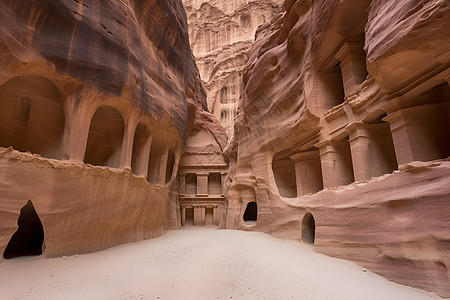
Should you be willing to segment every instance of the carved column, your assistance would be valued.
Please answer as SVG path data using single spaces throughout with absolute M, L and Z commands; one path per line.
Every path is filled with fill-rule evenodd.
M 132 159 L 134 138 L 135 130 L 137 125 L 137 121 L 138 121 L 137 117 L 131 117 L 124 118 L 125 125 L 124 132 L 120 151 L 120 155 L 121 156 L 117 157 L 118 163 L 115 165 L 118 165 L 120 169 L 127 169 L 131 170 Z
M 202 206 L 201 209 L 201 226 L 205 226 L 206 216 L 206 210 L 205 206 Z
M 64 105 L 65 117 L 64 133 L 62 147 L 62 159 L 67 160 L 72 160 L 81 162 L 84 161 L 85 154 L 91 120 L 95 111 L 95 107 L 99 104 L 95 100 L 95 94 L 88 91 L 72 91 L 67 97 Z
M 338 142 L 324 141 L 319 143 L 316 145 L 320 151 L 320 157 L 324 188 L 345 185 L 352 183 L 354 181 L 353 170 L 351 159 L 351 155 L 348 142 L 346 140 Z
M 143 147 L 136 158 L 136 163 L 135 174 L 139 176 L 146 176 L 148 172 L 149 163 L 151 147 L 152 140 L 152 136 L 149 136 L 145 137 L 145 136 L 138 139 L 137 142 L 138 143 Z
M 181 226 L 184 226 L 185 225 L 186 213 L 186 208 L 183 206 L 181 206 Z
M 394 149 L 388 123 L 383 122 L 374 124 L 354 123 L 347 127 L 347 131 L 349 132 L 352 161 L 355 180 L 366 180 L 372 177 L 379 176 L 385 174 L 390 173 L 397 168 Z
M 344 91 L 346 96 L 355 91 L 356 87 L 364 81 L 367 75 L 366 66 L 366 55 L 364 51 L 362 42 L 346 42 L 337 53 L 336 56 L 340 61 Z
M 398 164 L 404 164 L 413 161 L 428 161 L 441 158 L 448 156 L 447 142 L 449 137 L 445 127 L 448 121 L 448 111 L 450 111 L 449 104 L 445 103 L 438 103 L 436 104 L 429 104 L 399 109 L 395 111 L 388 111 L 388 115 L 385 119 L 390 125 L 393 140 Z M 439 117 L 443 114 L 447 113 L 447 117 Z
M 202 208 L 199 206 L 194 206 L 194 225 L 197 226 L 202 226 L 202 221 L 203 217 L 202 212 Z
M 319 151 L 315 149 L 315 151 L 300 152 L 290 156 L 290 158 L 294 161 L 295 165 L 296 180 L 297 192 L 297 196 L 306 195 L 304 194 L 319 192 L 323 187 L 323 182 Z
M 165 183 L 166 178 L 166 174 L 168 158 L 169 149 L 167 147 L 164 151 L 164 152 L 160 157 L 159 161 L 158 176 L 158 184 L 164 185 Z

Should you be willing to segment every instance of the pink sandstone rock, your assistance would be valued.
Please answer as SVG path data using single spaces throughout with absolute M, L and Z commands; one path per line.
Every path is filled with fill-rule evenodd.
M 274 236 L 314 243 L 315 251 L 352 260 L 392 280 L 450 297 L 450 254 L 449 199 L 450 113 L 450 66 L 449 7 L 445 1 L 290 1 L 284 3 L 286 11 L 259 28 L 243 74 L 244 89 L 235 123 L 235 136 L 226 150 L 231 162 L 227 180 L 227 228 L 268 232 Z M 246 218 L 251 209 L 253 218 Z
M 181 1 L 115 1 L 101 2 L 82 0 L 61 0 L 57 1 L 1 1 L 0 10 L 0 250 L 2 254 L 15 231 L 21 209 L 30 199 L 43 226 L 44 236 L 43 255 L 49 257 L 96 251 L 108 247 L 161 235 L 167 228 L 179 228 L 181 221 L 177 192 L 176 175 L 185 142 L 195 123 L 207 127 L 222 145 L 226 144 L 225 133 L 213 116 L 206 111 L 206 98 L 189 45 L 186 17 Z

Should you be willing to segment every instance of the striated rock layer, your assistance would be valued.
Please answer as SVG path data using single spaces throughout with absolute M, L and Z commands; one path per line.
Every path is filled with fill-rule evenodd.
M 239 99 L 243 89 L 242 84 L 242 71 L 248 58 L 248 53 L 254 41 L 256 31 L 259 25 L 268 22 L 281 11 L 281 0 L 274 1 L 268 0 L 259 1 L 239 0 L 230 1 L 220 0 L 205 1 L 189 0 L 183 0 L 188 17 L 190 43 L 207 93 L 207 101 L 209 110 L 217 117 L 225 128 L 229 137 L 233 136 L 233 127 Z
M 83 0 L 61 0 L 57 1 L 1 1 L 0 6 L 0 249 L 2 253 L 17 229 L 19 216 L 24 220 L 29 209 L 24 206 L 30 201 L 35 211 L 28 215 L 38 216 L 42 224 L 44 236 L 43 254 L 47 257 L 94 251 L 122 243 L 148 238 L 162 234 L 166 228 L 179 228 L 180 220 L 176 181 L 176 176 L 184 142 L 194 123 L 205 122 L 204 126 L 224 141 L 225 135 L 217 120 L 206 111 L 206 100 L 189 44 L 186 17 L 181 1 L 136 0 L 103 2 Z M 18 244 L 7 249 L 19 249 L 27 237 L 17 238 L 23 230 L 18 230 L 15 240 L 19 239 Z
M 289 0 L 284 2 L 285 12 L 279 15 L 269 24 L 260 27 L 243 74 L 244 89 L 235 126 L 235 138 L 226 151 L 231 161 L 227 181 L 227 228 L 263 231 L 278 237 L 313 243 L 315 251 L 355 261 L 392 280 L 434 292 L 450 298 L 450 222 L 449 155 L 450 113 L 450 38 L 447 33 L 450 25 L 450 9 L 447 2 L 439 0 L 429 1 L 358 0 L 330 1 Z

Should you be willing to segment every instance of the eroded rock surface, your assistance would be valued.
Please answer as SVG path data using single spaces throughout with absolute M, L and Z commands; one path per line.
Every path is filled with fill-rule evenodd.
M 243 74 L 244 89 L 235 128 L 235 139 L 226 150 L 231 162 L 227 183 L 228 201 L 227 228 L 264 231 L 278 237 L 294 239 L 314 244 L 315 250 L 330 255 L 353 260 L 392 280 L 436 292 L 441 296 L 450 297 L 450 229 L 448 225 L 449 197 L 450 149 L 449 138 L 450 92 L 448 84 L 450 80 L 450 38 L 447 33 L 450 25 L 450 9 L 446 1 L 353 1 L 292 1 L 284 1 L 285 11 L 259 30 Z M 250 210 L 256 204 L 257 216 L 251 220 L 243 220 Z
M 277 14 L 281 11 L 281 0 L 272 1 L 268 0 L 259 1 L 243 0 L 226 1 L 222 0 L 203 1 L 193 0 L 183 0 L 188 18 L 190 43 L 207 93 L 208 108 L 220 121 L 226 130 L 230 139 L 233 135 L 233 128 L 239 99 L 243 89 L 242 82 L 242 71 L 248 59 L 248 52 L 253 44 L 258 26 L 270 21 Z
M 160 235 L 168 228 L 179 228 L 180 222 L 176 177 L 184 143 L 194 123 L 201 123 L 221 140 L 226 140 L 225 134 L 216 119 L 206 111 L 206 100 L 189 44 L 186 17 L 181 1 L 157 1 L 153 0 L 119 1 L 60 0 L 56 1 L 1 1 L 0 6 L 0 148 L 0 249 L 2 253 L 16 229 L 20 210 L 31 199 L 44 230 L 44 255 L 48 257 L 95 251 L 115 245 Z M 206 117 L 197 119 L 198 114 Z

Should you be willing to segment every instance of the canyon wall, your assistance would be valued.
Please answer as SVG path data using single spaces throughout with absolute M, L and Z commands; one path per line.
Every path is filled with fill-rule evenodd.
M 450 141 L 450 88 L 450 38 L 447 33 L 450 25 L 450 9 L 446 1 L 438 0 L 431 1 L 411 0 L 401 2 L 388 0 L 358 1 L 354 0 L 332 1 L 289 0 L 284 2 L 285 10 L 269 23 L 260 27 L 243 74 L 244 88 L 235 125 L 235 138 L 225 151 L 231 161 L 226 186 L 228 200 L 226 228 L 262 231 L 280 238 L 286 238 L 314 244 L 314 251 L 354 261 L 392 280 L 450 297 L 450 225 L 448 220 L 450 192 Z
M 9 256 L 27 252 L 21 245 L 28 235 L 21 226 L 28 215 L 38 216 L 43 228 L 43 254 L 48 257 L 95 251 L 119 244 L 148 238 L 162 234 L 166 228 L 179 228 L 180 220 L 176 176 L 184 143 L 194 124 L 205 122 L 203 126 L 219 136 L 226 136 L 217 120 L 207 112 L 206 97 L 189 45 L 186 16 L 181 1 L 138 0 L 101 2 L 88 0 L 2 1 L 0 5 L 0 250 L 3 254 L 12 236 L 15 244 L 8 247 Z
M 222 0 L 205 1 L 191 0 L 183 0 L 188 18 L 190 43 L 206 90 L 208 107 L 211 112 L 218 118 L 226 130 L 229 138 L 233 136 L 234 119 L 236 114 L 239 99 L 243 89 L 242 84 L 242 71 L 248 58 L 248 52 L 253 44 L 258 26 L 271 20 L 275 15 L 281 11 L 281 0 L 272 1 L 268 0 L 259 1 L 243 0 L 226 1 Z

